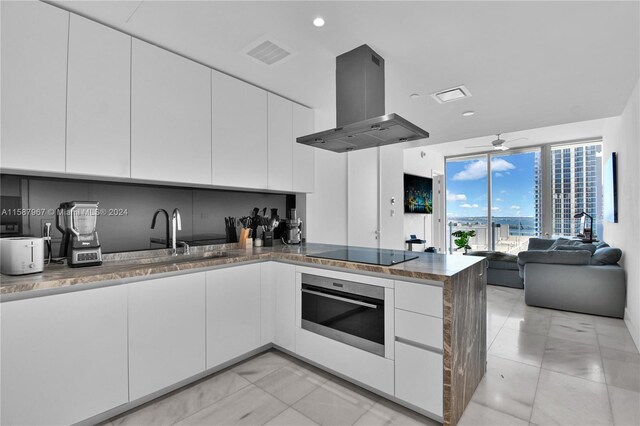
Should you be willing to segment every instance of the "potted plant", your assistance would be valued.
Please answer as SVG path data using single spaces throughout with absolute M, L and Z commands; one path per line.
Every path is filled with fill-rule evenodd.
M 469 239 L 477 234 L 474 230 L 465 231 L 459 230 L 452 233 L 452 236 L 456 238 L 454 242 L 457 247 L 456 250 L 464 249 L 464 254 L 467 254 L 467 250 L 471 249 L 471 246 L 469 244 Z

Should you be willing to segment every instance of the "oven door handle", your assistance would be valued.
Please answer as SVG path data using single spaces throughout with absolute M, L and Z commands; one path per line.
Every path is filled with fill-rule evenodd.
M 304 293 L 311 294 L 319 296 L 337 300 L 346 302 L 352 304 L 358 305 L 374 309 L 378 309 L 376 305 L 343 297 L 306 289 L 300 290 Z

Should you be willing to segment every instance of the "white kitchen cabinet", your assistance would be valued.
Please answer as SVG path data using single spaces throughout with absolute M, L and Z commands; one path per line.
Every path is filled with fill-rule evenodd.
M 400 399 L 439 416 L 443 415 L 443 358 L 442 354 L 429 351 L 406 343 L 396 342 L 395 347 L 395 396 Z
M 379 232 L 380 228 L 379 215 L 380 206 L 379 199 L 379 148 L 372 148 L 348 153 L 348 245 L 353 246 L 379 248 Z
M 214 270 L 206 272 L 206 298 L 207 368 L 211 368 L 244 354 L 259 347 L 261 342 L 261 264 L 250 264 L 239 266 Z
M 443 318 L 443 292 L 442 283 L 434 282 L 434 285 L 395 280 L 395 307 L 400 309 L 431 316 L 439 318 Z
M 25 424 L 72 424 L 101 413 L 128 401 L 127 350 L 127 294 L 125 286 L 116 286 L 2 303 L 0 307 L 1 317 L 1 423 L 6 425 Z
M 0 166 L 4 168 L 58 172 L 65 172 L 65 116 L 67 73 L 67 53 L 69 13 L 60 9 L 41 2 L 16 2 L 2 1 L 1 6 L 1 49 L 2 53 L 1 70 L 1 134 L 2 152 Z
M 216 71 L 212 71 L 212 97 L 211 101 L 213 153 L 212 162 L 212 181 L 213 185 L 249 188 L 266 189 L 268 177 L 267 118 L 267 95 L 266 91 L 237 79 Z
M 443 350 L 443 323 L 442 319 L 427 315 L 420 314 L 399 309 L 395 309 L 395 333 L 397 337 L 408 340 L 440 350 Z
M 274 341 L 275 331 L 275 313 L 276 305 L 273 281 L 274 273 L 273 275 L 274 262 L 266 262 L 260 264 L 260 269 L 261 275 L 260 279 L 261 303 L 260 309 L 261 321 L 261 335 L 260 346 L 272 343 Z
M 134 400 L 159 390 L 204 371 L 205 367 L 205 273 L 199 273 L 174 276 L 129 284 L 129 375 L 130 399 Z
M 293 113 L 293 102 L 268 92 L 268 188 L 275 190 L 292 191 L 292 186 L 293 170 L 292 166 L 293 162 L 293 129 L 292 125 Z
M 122 33 L 76 15 L 72 14 L 70 18 L 69 31 L 69 45 L 67 114 L 66 172 L 73 173 L 119 177 L 130 177 L 130 79 L 131 37 Z
M 296 328 L 296 354 L 366 385 L 391 395 L 394 391 L 394 361 L 317 334 L 301 328 Z
M 285 349 L 295 352 L 295 335 L 296 309 L 295 305 L 296 301 L 296 275 L 295 266 L 278 262 L 274 262 L 272 271 L 273 287 L 273 291 L 275 295 L 275 333 L 273 343 Z
M 132 42 L 131 89 L 131 178 L 186 183 L 211 184 L 211 70 L 204 66 L 134 38 Z
M 310 109 L 297 104 L 293 104 L 293 191 L 301 193 L 310 193 L 314 192 L 315 174 L 315 148 L 305 145 L 296 142 L 296 138 L 302 136 L 314 133 L 315 126 L 314 123 L 314 111 Z

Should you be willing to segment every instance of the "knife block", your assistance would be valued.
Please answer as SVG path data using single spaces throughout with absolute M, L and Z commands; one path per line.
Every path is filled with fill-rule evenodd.
M 248 228 L 242 228 L 240 232 L 239 243 L 239 247 L 242 248 L 246 248 L 247 244 L 247 239 L 249 236 L 250 229 Z

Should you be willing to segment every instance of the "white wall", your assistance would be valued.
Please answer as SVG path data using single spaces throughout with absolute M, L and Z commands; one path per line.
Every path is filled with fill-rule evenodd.
M 335 153 L 321 149 L 316 149 L 315 156 L 315 187 L 314 192 L 306 196 L 306 235 L 307 241 L 315 243 L 342 244 L 347 244 L 347 155 Z M 335 128 L 335 110 L 315 109 L 315 132 Z
M 429 147 L 421 147 L 405 149 L 403 153 L 403 162 L 404 172 L 415 175 L 427 177 L 432 177 L 432 172 L 437 172 L 444 173 L 444 157 L 440 152 L 439 145 Z M 408 239 L 409 235 L 414 234 L 418 237 L 427 241 L 427 246 L 435 246 L 439 245 L 433 239 L 433 215 L 419 214 L 404 214 L 404 238 Z M 436 194 L 434 194 L 434 204 L 436 200 Z M 418 245 L 414 250 L 421 249 Z M 400 207 L 400 211 L 403 212 L 403 207 Z
M 403 203 L 403 149 L 401 145 L 388 145 L 380 148 L 380 247 L 391 249 L 404 249 L 405 245 Z M 391 204 L 391 198 L 395 199 L 395 204 Z
M 616 152 L 618 156 L 618 223 L 604 223 L 604 240 L 612 246 L 621 248 L 623 254 L 621 262 L 627 273 L 627 305 L 625 315 L 625 322 L 636 344 L 640 349 L 640 257 L 638 253 L 638 244 L 640 240 L 640 225 L 639 221 L 640 201 L 640 166 L 640 80 L 636 85 L 621 116 L 608 119 L 605 128 L 603 140 L 603 160 L 608 159 L 611 152 Z

